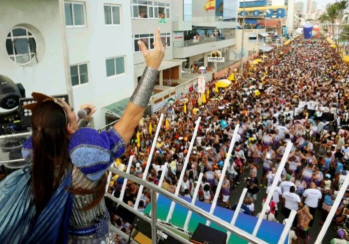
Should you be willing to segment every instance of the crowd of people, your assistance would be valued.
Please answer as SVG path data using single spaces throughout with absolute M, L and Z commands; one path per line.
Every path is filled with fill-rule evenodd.
M 288 45 L 275 49 L 258 65 L 245 64 L 242 76 L 236 76 L 230 87 L 214 92 L 214 81 L 207 85 L 206 101 L 202 101 L 195 87 L 176 101 L 169 102 L 163 110 L 142 119 L 124 155 L 116 164 L 126 167 L 129 156 L 134 155 L 131 173 L 142 178 L 161 112 L 166 116 L 158 137 L 147 180 L 158 184 L 163 170 L 166 176 L 161 187 L 171 192 L 175 192 L 180 173 L 185 169 L 185 174 L 180 190 L 180 195 L 191 198 L 200 172 L 204 174 L 198 200 L 211 203 L 221 176 L 225 178 L 220 192 L 219 205 L 234 209 L 239 198 L 235 192 L 238 185 L 243 184 L 249 191 L 241 209 L 245 214 L 256 215 L 255 205 L 260 204 L 271 186 L 288 141 L 294 144 L 264 219 L 275 221 L 288 218 L 292 209 L 298 211 L 293 226 L 293 240 L 309 242 L 309 230 L 314 224 L 314 218 L 317 212 L 321 217 L 319 224 L 323 223 L 346 176 L 349 162 L 349 66 L 344 63 L 336 50 L 332 48 L 324 38 L 308 40 L 298 37 Z M 347 239 L 347 226 L 349 207 L 349 189 L 341 201 L 333 221 L 339 228 L 338 238 Z M 226 175 L 222 176 L 222 169 L 232 137 L 234 128 L 239 123 L 238 136 Z M 124 201 L 132 207 L 135 203 L 139 187 L 136 183 L 128 181 Z M 188 166 L 183 167 L 195 126 L 195 122 L 200 115 L 201 121 Z M 114 175 L 109 191 L 117 197 L 120 192 L 123 179 Z M 150 200 L 150 193 L 145 189 L 141 199 L 139 209 L 143 211 Z M 114 215 L 115 221 L 121 223 L 118 216 Z

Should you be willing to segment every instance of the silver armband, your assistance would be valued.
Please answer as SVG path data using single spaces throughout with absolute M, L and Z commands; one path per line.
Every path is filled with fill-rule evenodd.
M 130 101 L 139 106 L 144 108 L 147 107 L 150 98 L 152 94 L 155 83 L 158 77 L 159 71 L 155 69 L 150 67 L 146 67 L 137 87 L 136 88 L 132 95 L 130 99 Z

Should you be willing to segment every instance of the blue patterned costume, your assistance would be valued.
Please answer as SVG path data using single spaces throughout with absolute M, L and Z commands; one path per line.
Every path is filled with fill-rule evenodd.
M 114 130 L 107 131 L 99 133 L 95 130 L 88 128 L 82 128 L 72 135 L 69 145 L 69 153 L 73 164 L 72 169 L 66 172 L 64 178 L 47 205 L 38 216 L 36 216 L 31 187 L 31 180 L 30 165 L 14 172 L 0 183 L 0 243 L 67 243 L 69 238 L 70 243 L 98 243 L 105 238 L 108 233 L 108 224 L 109 218 L 104 199 L 93 208 L 85 211 L 81 209 L 87 206 L 93 201 L 95 196 L 91 194 L 84 195 L 68 193 L 67 188 L 91 190 L 96 187 L 100 182 L 100 180 L 114 160 L 122 155 L 125 150 L 125 144 L 121 136 Z M 23 146 L 22 153 L 25 158 L 31 160 L 32 141 L 30 137 Z

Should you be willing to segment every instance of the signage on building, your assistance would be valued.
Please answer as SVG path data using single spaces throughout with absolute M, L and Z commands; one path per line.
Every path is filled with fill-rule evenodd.
M 225 62 L 225 57 L 208 57 L 208 62 Z
M 173 35 L 173 39 L 175 40 L 179 40 L 184 39 L 184 32 L 174 32 Z
M 202 93 L 201 94 L 205 93 L 205 88 L 206 84 L 205 77 L 203 76 L 199 76 L 198 79 L 198 93 Z

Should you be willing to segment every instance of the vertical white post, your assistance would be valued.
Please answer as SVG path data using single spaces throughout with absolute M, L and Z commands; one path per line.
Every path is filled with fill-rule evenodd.
M 289 141 L 286 148 L 285 152 L 283 156 L 280 164 L 275 175 L 274 179 L 269 192 L 266 199 L 265 204 L 264 202 L 262 210 L 255 227 L 252 234 L 254 236 L 258 235 L 257 234 L 263 219 L 265 215 L 266 210 L 269 205 L 271 199 L 274 193 L 276 187 L 281 177 L 282 170 L 284 169 L 288 157 L 293 145 L 291 141 Z
M 196 187 L 195 188 L 191 203 L 191 204 L 195 205 L 196 200 L 197 198 L 198 192 L 200 188 L 203 176 L 203 173 L 200 173 L 197 183 Z M 192 215 L 192 211 L 188 211 L 188 212 L 185 222 L 184 226 L 184 230 L 187 231 L 188 229 L 189 223 Z
M 179 179 L 177 183 L 176 191 L 175 192 L 175 196 L 178 196 L 181 186 L 185 173 L 189 160 L 191 153 L 196 137 L 199 126 L 200 125 L 201 117 L 199 117 L 195 123 L 196 123 L 195 129 L 193 134 L 189 148 L 185 160 Z M 175 205 L 175 202 L 172 201 L 170 207 L 166 220 L 167 223 L 170 223 L 169 222 L 172 217 Z
M 65 80 L 68 97 L 69 101 L 69 104 L 73 109 L 74 105 L 73 90 L 71 80 L 70 68 L 69 55 L 67 44 L 67 39 L 65 21 L 65 1 L 63 0 L 59 0 L 58 2 L 59 8 L 59 12 L 60 30 L 62 34 L 61 35 L 61 40 L 63 52 L 62 51 L 64 66 L 63 65 L 64 70 Z
M 245 13 L 246 7 L 246 1 L 244 0 L 243 13 L 242 29 L 241 44 L 241 59 L 240 70 L 241 68 L 240 74 L 243 79 L 243 67 L 244 51 L 244 41 L 245 25 L 245 15 L 246 11 Z
M 235 210 L 234 209 L 234 214 L 230 223 L 232 227 L 233 226 L 234 226 L 240 211 L 241 207 L 242 204 L 244 199 L 247 192 L 247 188 L 244 188 L 242 194 L 241 193 L 240 198 L 237 206 Z M 228 232 L 227 235 L 227 240 L 228 242 L 231 234 L 231 233 L 232 232 Z
M 234 145 L 235 145 L 238 131 L 239 129 L 239 124 L 237 124 L 234 131 L 230 145 L 227 156 L 226 156 L 221 176 L 218 183 L 214 198 L 211 205 L 210 212 L 208 212 L 212 215 L 215 209 L 220 192 L 228 166 L 230 163 L 230 159 Z M 207 220 L 206 223 L 207 227 L 208 226 L 210 225 L 210 221 Z
M 143 173 L 143 175 L 142 180 L 146 181 L 147 176 L 151 163 L 157 141 L 158 136 L 160 131 L 164 115 L 162 114 L 161 114 L 159 122 L 157 126 L 157 128 L 155 136 L 153 140 L 153 141 L 150 153 L 148 158 L 146 167 Z M 134 207 L 136 209 L 138 209 L 138 207 L 143 190 L 144 186 L 142 185 L 140 185 L 136 200 Z
M 234 214 L 230 224 L 233 226 L 234 226 L 236 221 L 242 205 L 244 199 L 246 194 L 247 194 L 248 189 L 246 188 L 244 188 L 239 200 L 238 204 L 235 210 L 234 209 Z
M 123 184 L 120 194 L 119 198 L 122 202 L 123 200 L 127 184 L 128 179 L 126 178 L 124 178 Z M 130 172 L 130 168 L 131 170 L 132 163 L 134 156 L 132 156 L 134 155 L 130 156 L 128 164 L 126 171 L 127 174 L 131 173 Z
M 164 168 L 163 168 L 161 176 L 159 182 L 158 186 L 161 188 L 163 183 L 166 172 L 166 168 L 168 171 L 167 167 L 168 169 L 168 163 L 165 163 Z M 157 199 L 159 195 L 159 194 L 158 192 L 157 195 Z
M 105 192 L 109 192 L 108 191 L 111 179 L 112 173 L 113 172 L 109 171 L 107 181 Z M 113 167 L 113 166 L 114 165 L 110 166 Z
M 297 213 L 297 212 L 298 211 L 292 210 L 289 217 L 286 222 L 286 224 L 280 237 L 278 244 L 284 244 L 286 238 L 289 233 L 289 232 L 294 220 Z
M 340 189 L 328 215 L 321 229 L 320 233 L 319 233 L 315 242 L 315 244 L 321 244 L 325 234 L 326 234 L 328 228 L 331 223 L 332 220 L 344 195 L 349 183 L 349 174 L 347 174 L 344 182 Z
M 161 175 L 160 178 L 158 186 L 161 188 L 161 187 L 163 183 L 166 171 L 164 170 L 163 170 Z M 159 195 L 159 193 L 156 193 L 156 200 L 158 199 Z M 168 163 L 165 163 L 164 168 L 166 169 L 168 165 Z M 152 216 L 152 212 L 148 213 L 151 215 L 149 216 Z

